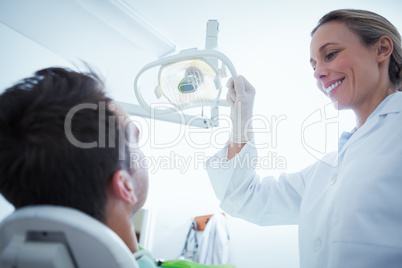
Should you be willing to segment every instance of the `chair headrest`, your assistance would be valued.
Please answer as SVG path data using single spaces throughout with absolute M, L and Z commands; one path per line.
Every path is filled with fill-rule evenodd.
M 5 249 L 13 243 L 13 249 L 6 251 L 14 258 L 18 258 L 16 243 L 39 242 L 53 242 L 60 243 L 65 245 L 76 266 L 81 267 L 139 267 L 133 255 L 118 235 L 101 222 L 78 210 L 66 207 L 41 205 L 42 206 L 30 206 L 19 209 L 4 219 L 0 224 L 0 255 L 3 261 Z

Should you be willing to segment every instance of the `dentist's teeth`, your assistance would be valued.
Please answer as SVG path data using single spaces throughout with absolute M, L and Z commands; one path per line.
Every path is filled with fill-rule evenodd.
M 328 94 L 336 87 L 342 83 L 342 79 L 341 81 L 337 81 L 337 82 L 331 85 L 327 88 L 325 90 L 327 93 Z

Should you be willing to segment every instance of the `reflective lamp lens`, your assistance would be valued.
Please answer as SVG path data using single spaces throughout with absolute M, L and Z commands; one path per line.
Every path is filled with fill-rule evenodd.
M 178 86 L 178 90 L 182 93 L 190 93 L 194 92 L 197 88 L 197 86 L 194 82 L 194 79 L 190 78 L 186 78 L 182 79 Z

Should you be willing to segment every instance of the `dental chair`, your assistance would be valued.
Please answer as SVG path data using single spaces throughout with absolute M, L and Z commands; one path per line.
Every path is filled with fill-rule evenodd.
M 133 255 L 118 235 L 101 222 L 76 209 L 64 207 L 43 205 L 26 207 L 17 210 L 0 222 L 0 268 L 22 268 L 26 267 L 33 268 L 64 268 L 77 267 L 82 268 L 103 267 L 107 268 L 118 267 L 139 268 L 138 264 Z

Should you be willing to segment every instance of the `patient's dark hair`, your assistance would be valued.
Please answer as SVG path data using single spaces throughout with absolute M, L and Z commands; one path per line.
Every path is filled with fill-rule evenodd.
M 93 71 L 83 73 L 61 68 L 48 68 L 36 72 L 34 76 L 23 80 L 17 84 L 7 89 L 0 97 L 0 193 L 17 208 L 29 205 L 45 204 L 66 206 L 78 209 L 96 218 L 101 221 L 105 220 L 106 193 L 107 185 L 115 171 L 122 169 L 129 170 L 128 148 L 124 147 L 125 161 L 119 161 L 119 131 L 126 131 L 118 124 L 118 120 L 107 120 L 115 114 L 107 108 L 112 100 L 105 95 L 103 83 Z M 81 148 L 72 142 L 68 134 L 78 141 L 88 145 L 92 142 L 98 142 L 100 135 L 104 135 L 104 141 L 117 146 L 103 146 L 99 143 L 91 148 Z M 68 123 L 71 119 L 71 133 Z M 69 113 L 73 117 L 66 118 Z M 100 107 L 107 107 L 100 111 Z M 70 110 L 75 107 L 80 109 Z

